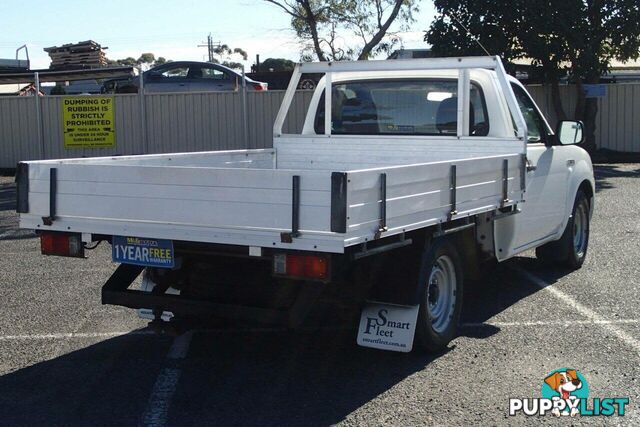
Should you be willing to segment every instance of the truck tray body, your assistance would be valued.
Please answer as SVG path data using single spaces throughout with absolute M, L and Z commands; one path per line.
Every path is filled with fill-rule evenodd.
M 378 166 L 362 170 L 276 169 L 275 150 L 242 150 L 230 152 L 213 152 L 27 162 L 21 165 L 19 198 L 27 200 L 19 221 L 22 228 L 169 239 L 174 240 L 343 253 L 346 247 L 367 241 L 518 203 L 522 200 L 522 155 L 517 153 L 403 165 Z M 286 243 L 280 234 L 292 232 L 294 204 L 293 177 L 299 177 L 299 236 Z M 386 181 L 386 218 L 382 218 L 381 177 L 384 173 Z M 455 166 L 455 210 L 452 204 L 452 166 Z M 49 226 L 44 219 L 50 216 L 52 197 L 55 205 L 55 216 Z M 507 187 L 505 199 L 503 166 L 506 160 Z M 388 229 L 380 233 L 381 219 Z M 53 187 L 51 169 L 56 169 Z

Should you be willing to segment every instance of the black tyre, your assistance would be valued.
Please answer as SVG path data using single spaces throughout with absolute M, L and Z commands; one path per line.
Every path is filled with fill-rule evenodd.
M 568 221 L 562 236 L 559 240 L 548 243 L 535 249 L 537 258 L 546 263 L 553 264 L 575 270 L 581 268 L 586 258 L 588 246 L 590 230 L 590 220 L 589 215 L 590 209 L 589 200 L 586 196 L 583 191 L 579 190 L 576 196 L 571 216 Z
M 449 342 L 456 337 L 462 309 L 463 283 L 463 270 L 459 254 L 454 244 L 448 239 L 437 239 L 430 244 L 423 254 L 419 276 L 420 306 L 414 344 L 429 352 L 438 352 L 446 348 Z

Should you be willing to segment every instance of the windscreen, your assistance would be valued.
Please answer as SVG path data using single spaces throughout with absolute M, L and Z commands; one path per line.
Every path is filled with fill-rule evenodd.
M 458 82 L 454 79 L 436 80 L 371 80 L 334 83 L 332 93 L 332 134 L 357 134 L 361 135 L 380 134 L 431 135 L 456 135 L 457 127 L 457 96 Z M 483 136 L 488 135 L 489 127 L 484 99 L 481 90 L 472 83 L 470 95 L 470 135 Z M 324 134 L 324 94 L 319 104 L 314 123 L 315 133 Z

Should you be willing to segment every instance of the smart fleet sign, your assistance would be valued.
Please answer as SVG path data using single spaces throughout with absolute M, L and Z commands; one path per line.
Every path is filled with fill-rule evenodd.
M 410 352 L 412 349 L 418 313 L 419 306 L 403 306 L 379 303 L 368 303 L 362 311 L 357 340 L 358 345 L 366 347 L 402 352 Z

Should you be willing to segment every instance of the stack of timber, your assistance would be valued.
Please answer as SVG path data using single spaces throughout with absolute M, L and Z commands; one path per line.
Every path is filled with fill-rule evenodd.
M 49 68 L 53 70 L 60 70 L 103 67 L 107 65 L 107 59 L 104 51 L 108 47 L 103 47 L 99 44 L 90 40 L 72 44 L 67 44 L 60 46 L 49 47 L 44 49 L 49 55 L 51 59 L 51 64 Z

